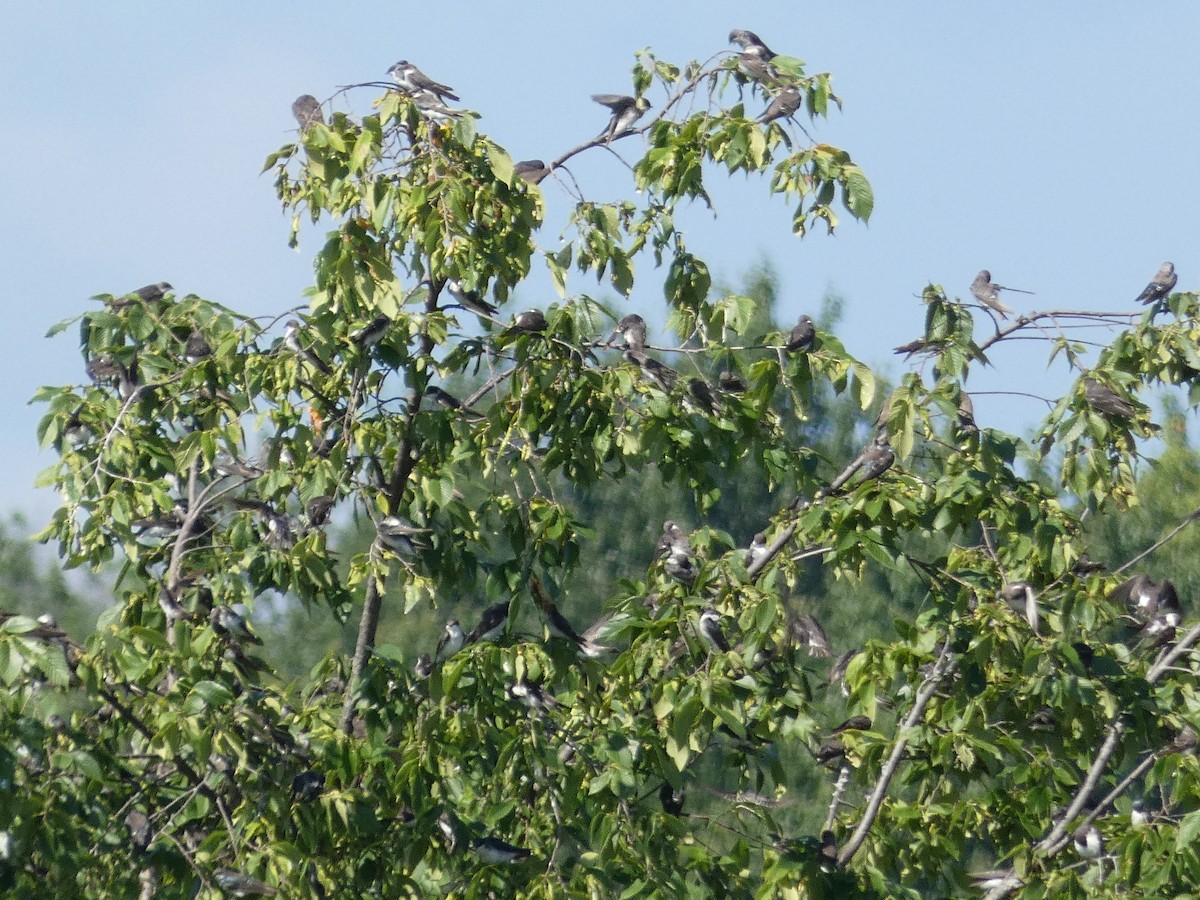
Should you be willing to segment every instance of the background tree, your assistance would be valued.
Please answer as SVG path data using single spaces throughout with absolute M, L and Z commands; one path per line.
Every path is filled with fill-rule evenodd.
M 871 213 L 871 188 L 845 151 L 811 140 L 787 110 L 819 119 L 835 99 L 829 79 L 735 31 L 742 53 L 677 68 L 643 52 L 608 130 L 546 165 L 514 164 L 438 86 L 406 70 L 361 121 L 334 107 L 326 125 L 302 104 L 301 139 L 268 159 L 284 208 L 328 226 L 309 303 L 281 337 L 217 304 L 153 285 L 79 318 L 89 386 L 47 390 L 42 440 L 63 450 L 52 476 L 64 504 L 45 533 L 72 566 L 121 561 L 116 600 L 85 644 L 25 616 L 5 617 L 0 640 L 8 659 L 0 764 L 0 879 L 15 892 L 102 895 L 209 893 L 376 896 L 407 894 L 889 896 L 966 892 L 971 868 L 1000 861 L 989 895 L 1177 894 L 1196 881 L 1191 645 L 1199 634 L 1109 598 L 1118 577 L 1081 566 L 1081 512 L 1129 501 L 1140 437 L 1152 432 L 1138 389 L 1193 381 L 1197 296 L 1170 295 L 1171 324 L 1147 316 L 1049 312 L 1024 316 L 977 340 L 971 308 L 928 285 L 926 332 L 912 351 L 921 363 L 880 403 L 879 381 L 825 327 L 765 333 L 763 301 L 714 290 L 706 264 L 688 251 L 680 223 L 715 169 L 770 173 L 770 189 L 793 202 L 795 231 L 836 223 L 835 200 L 862 219 Z M 1049 416 L 1037 447 L 976 424 L 962 402 L 970 367 L 1002 361 L 1005 343 L 1046 325 L 1123 329 Z M 359 614 L 353 654 L 330 654 L 298 683 L 283 683 L 254 650 L 253 609 L 281 593 L 335 620 Z M 918 607 L 892 606 L 895 633 L 833 663 L 806 618 L 838 601 L 848 619 L 865 573 L 922 584 Z M 630 486 L 673 503 L 686 490 L 695 528 L 613 543 L 592 517 L 617 498 L 641 505 Z M 619 311 L 574 288 L 579 271 L 629 298 L 645 262 L 660 270 L 674 345 L 659 348 Z M 378 641 L 380 622 L 456 600 L 464 631 L 421 660 Z M 592 202 L 567 169 L 575 154 L 645 148 L 631 168 L 635 200 Z M 590 578 L 609 618 L 578 636 L 557 610 L 567 590 Z M 543 189 L 559 183 L 573 200 L 562 243 L 542 249 Z M 561 298 L 537 316 L 503 309 L 544 264 Z M 32 692 L 73 689 L 91 705 L 53 725 L 30 712 Z M 1057 485 L 1017 474 L 1018 458 L 1055 450 Z M 371 543 L 330 546 L 329 515 L 363 523 Z M 1154 808 L 1154 822 L 1135 826 L 1123 811 L 1135 792 Z M 1052 348 L 1080 366 L 1085 347 L 1061 338 Z M 831 400 L 840 395 L 873 414 L 857 421 Z M 623 132 L 619 111 L 653 109 Z M 449 395 L 466 377 L 483 379 L 469 395 Z M 744 540 L 758 531 L 766 541 L 748 560 Z

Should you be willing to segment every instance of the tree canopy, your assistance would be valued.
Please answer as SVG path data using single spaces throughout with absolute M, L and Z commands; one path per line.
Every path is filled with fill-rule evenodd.
M 738 51 L 680 67 L 639 52 L 629 96 L 597 96 L 612 117 L 604 131 L 551 161 L 512 161 L 451 92 L 402 61 L 361 119 L 331 101 L 297 100 L 298 137 L 266 160 L 298 243 L 305 218 L 325 230 L 306 307 L 262 323 L 164 283 L 113 296 L 75 320 L 89 383 L 44 389 L 41 439 L 61 452 L 48 476 L 63 502 L 44 534 L 69 566 L 120 566 L 114 600 L 89 638 L 22 614 L 0 616 L 0 884 L 18 893 L 67 895 L 516 896 L 1157 896 L 1187 893 L 1199 876 L 1193 643 L 1199 634 L 1148 557 L 1094 564 L 1084 555 L 1084 518 L 1134 504 L 1137 464 L 1156 428 L 1140 395 L 1160 384 L 1198 390 L 1200 311 L 1196 294 L 1163 292 L 1144 312 L 1045 311 L 1003 321 L 994 301 L 965 301 L 925 285 L 926 333 L 904 349 L 915 364 L 891 390 L 833 334 L 834 315 L 777 328 L 761 293 L 722 290 L 686 242 L 684 220 L 707 201 L 710 180 L 741 171 L 792 206 L 795 233 L 872 213 L 871 187 L 848 153 L 809 135 L 838 101 L 829 78 L 735 30 Z M 1040 336 L 1080 374 L 1031 442 L 975 422 L 965 384 L 973 368 L 1003 365 L 1007 341 Z M 336 624 L 357 615 L 356 645 L 289 681 L 256 646 L 262 613 L 282 598 Z M 906 585 L 863 646 L 830 645 L 821 621 L 861 618 L 858 584 Z M 609 154 L 630 171 L 629 199 L 599 203 L 569 171 L 578 154 Z M 450 606 L 457 616 L 421 645 L 379 642 L 379 628 Z M 641 283 L 663 287 L 666 343 L 630 305 Z M 570 206 L 560 234 L 543 237 L 549 190 Z M 72 698 L 75 712 L 50 718 L 35 700 L 49 692 Z M 688 506 L 647 526 L 637 509 Z M 558 300 L 533 310 L 516 302 L 553 291 Z M 570 621 L 600 599 L 597 621 Z

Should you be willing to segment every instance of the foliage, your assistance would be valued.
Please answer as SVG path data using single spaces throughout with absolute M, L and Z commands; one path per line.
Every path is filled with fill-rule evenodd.
M 762 307 L 750 296 L 714 291 L 707 265 L 688 251 L 678 219 L 715 169 L 768 173 L 770 189 L 794 203 L 794 230 L 836 225 L 835 199 L 860 219 L 873 207 L 869 184 L 844 150 L 799 139 L 792 125 L 746 118 L 744 92 L 763 93 L 730 59 L 678 68 L 642 53 L 632 75 L 636 94 L 663 93 L 647 125 L 587 142 L 546 166 L 558 181 L 572 155 L 645 142 L 632 173 L 636 199 L 597 204 L 563 178 L 575 201 L 561 245 L 540 247 L 544 197 L 468 114 L 430 111 L 430 98 L 391 89 L 360 122 L 338 110 L 267 160 L 285 209 L 331 228 L 317 255 L 309 306 L 283 338 L 211 301 L 152 290 L 114 298 L 78 319 L 91 386 L 45 389 L 41 439 L 62 452 L 49 476 L 64 501 L 44 535 L 73 567 L 122 562 L 116 600 L 85 645 L 20 615 L 1 622 L 0 879 L 14 893 L 100 896 L 258 890 L 257 878 L 299 896 L 493 895 L 888 897 L 962 892 L 971 864 L 1001 860 L 1026 897 L 1178 893 L 1197 881 L 1195 760 L 1169 741 L 1196 719 L 1189 631 L 1168 642 L 1130 638 L 1109 595 L 1116 577 L 1080 567 L 1081 511 L 1130 501 L 1139 438 L 1153 431 L 1135 392 L 1152 383 L 1194 383 L 1197 296 L 1173 294 L 1171 325 L 1133 316 L 1087 375 L 1125 396 L 1129 415 L 1098 411 L 1082 380 L 1049 416 L 1038 444 L 1062 460 L 1057 486 L 1017 474 L 1036 448 L 959 414 L 967 373 L 1055 312 L 1023 317 L 977 343 L 970 308 L 929 285 L 926 333 L 913 352 L 934 364 L 901 378 L 870 429 L 820 418 L 835 396 L 877 410 L 882 383 L 823 326 L 793 352 L 789 333 L 755 334 Z M 554 637 L 556 607 L 604 531 L 586 512 L 597 491 L 633 506 L 651 481 L 689 493 L 699 526 L 686 538 L 667 531 L 647 570 L 623 541 L 605 580 L 605 626 L 579 639 Z M 797 594 L 815 582 L 856 582 L 867 570 L 922 580 L 921 609 L 895 608 L 894 639 L 870 641 L 847 665 L 845 705 L 799 628 Z M 336 622 L 360 612 L 354 656 L 331 653 L 297 685 L 282 683 L 252 650 L 253 630 L 234 616 L 281 594 Z M 473 618 L 508 609 L 496 634 L 422 662 L 377 638 L 380 621 L 455 599 Z M 580 273 L 628 298 L 642 264 L 662 270 L 674 348 L 645 346 L 604 302 L 574 288 Z M 1127 787 L 1095 810 L 1109 854 L 1095 864 L 1073 856 L 1069 836 L 1090 801 L 1133 771 L 1133 787 L 1162 806 L 1155 825 L 1135 829 L 1124 815 Z M 755 561 L 713 516 L 745 484 L 767 503 L 765 552 Z M 538 320 L 495 312 L 544 267 L 563 298 Z M 834 100 L 829 79 L 779 56 L 771 86 L 795 83 L 814 118 Z M 42 720 L 27 701 L 43 690 L 74 690 L 90 703 L 67 721 Z M 369 526 L 369 548 L 329 545 L 328 509 Z M 998 596 L 1012 585 L 1041 604 L 1016 614 Z M 814 792 L 829 806 L 826 824 L 796 800 Z M 441 386 L 484 378 L 470 396 L 451 398 Z M 843 715 L 867 716 L 835 737 L 829 731 Z M 1054 347 L 1077 365 L 1083 348 L 1064 341 Z M 1072 314 L 1101 327 L 1114 317 Z

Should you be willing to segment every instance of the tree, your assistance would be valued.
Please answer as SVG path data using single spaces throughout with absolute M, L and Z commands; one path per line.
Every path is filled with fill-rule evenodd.
M 105 895 L 209 893 L 374 896 L 410 894 L 900 896 L 964 891 L 971 867 L 1002 862 L 989 896 L 1183 891 L 1196 877 L 1191 647 L 1200 628 L 1166 634 L 1143 609 L 1139 636 L 1122 630 L 1113 574 L 1082 571 L 1080 511 L 1130 501 L 1139 436 L 1152 433 L 1140 387 L 1194 382 L 1197 296 L 1178 292 L 1165 301 L 1175 320 L 1069 312 L 1025 315 L 977 341 L 971 307 L 927 286 L 927 332 L 911 351 L 930 364 L 903 377 L 873 422 L 833 430 L 811 414 L 835 394 L 876 409 L 878 380 L 824 327 L 744 340 L 761 310 L 751 297 L 714 292 L 708 266 L 688 251 L 680 222 L 716 170 L 770 173 L 770 189 L 795 203 L 794 230 L 836 225 L 835 200 L 860 219 L 871 214 L 871 188 L 846 151 L 810 139 L 789 110 L 820 119 L 836 99 L 829 79 L 735 31 L 744 52 L 678 68 L 642 52 L 633 69 L 634 98 L 609 98 L 611 127 L 548 164 L 516 164 L 463 113 L 407 69 L 361 121 L 335 108 L 328 122 L 299 100 L 300 139 L 268 158 L 284 208 L 328 227 L 308 307 L 270 344 L 269 329 L 212 302 L 157 286 L 113 297 L 78 319 L 90 386 L 46 390 L 42 440 L 62 450 L 52 476 L 64 503 L 45 533 L 72 567 L 123 561 L 116 601 L 86 643 L 21 615 L 0 622 L 5 691 L 0 756 L 0 876 L 13 891 Z M 1062 454 L 1057 485 L 1016 472 L 1030 444 L 978 425 L 963 407 L 965 377 L 1046 319 L 1086 326 L 1128 325 L 1049 416 L 1038 446 Z M 651 469 L 666 489 L 687 489 L 701 523 L 689 534 L 666 525 L 648 571 L 629 559 L 618 582 L 603 585 L 606 619 L 582 635 L 556 611 L 595 534 L 580 497 L 621 494 Z M 923 583 L 922 608 L 896 610 L 895 637 L 871 641 L 844 666 L 845 702 L 790 591 L 807 579 L 854 581 L 870 568 Z M 298 685 L 282 684 L 254 651 L 254 605 L 282 593 L 335 619 L 360 612 L 353 656 L 329 655 Z M 645 261 L 662 270 L 673 348 L 651 346 L 642 327 L 573 285 L 578 271 L 628 297 Z M 377 641 L 379 623 L 458 596 L 474 615 L 422 659 Z M 591 202 L 567 169 L 575 154 L 644 149 L 631 170 L 637 201 Z M 743 471 L 769 492 L 771 517 L 742 529 L 766 535 L 755 556 L 709 518 Z M 43 685 L 80 693 L 91 705 L 54 727 L 30 714 L 26 699 Z M 547 251 L 536 243 L 551 183 L 573 197 L 567 240 Z M 544 264 L 562 302 L 514 317 L 501 309 L 536 271 Z M 370 525 L 368 549 L 328 545 L 331 511 Z M 1161 805 L 1152 826 L 1136 828 L 1121 814 L 1131 785 Z M 1075 856 L 1069 831 L 1099 824 L 1104 856 Z M 454 397 L 441 386 L 467 374 L 484 377 L 472 394 Z M 1084 348 L 1062 339 L 1053 346 L 1077 365 Z

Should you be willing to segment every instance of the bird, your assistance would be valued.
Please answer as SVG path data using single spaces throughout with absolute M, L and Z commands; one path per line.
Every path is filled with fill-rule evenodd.
M 556 709 L 561 706 L 559 701 L 543 689 L 541 685 L 535 682 L 517 681 L 508 685 L 506 689 L 506 695 L 509 699 L 520 703 L 532 711 L 544 711 Z
M 975 433 L 979 430 L 975 420 L 973 402 L 969 394 L 964 391 L 960 395 L 957 413 L 957 422 L 960 429 L 966 433 Z
M 297 319 L 289 319 L 285 325 L 284 345 L 295 354 L 307 362 L 323 374 L 327 375 L 331 373 L 330 367 L 310 350 L 304 347 L 300 340 L 301 325 Z
M 193 330 L 189 336 L 185 344 L 185 359 L 190 363 L 195 363 L 204 358 L 212 355 L 212 349 L 203 335 L 197 330 Z
M 693 398 L 698 402 L 700 406 L 710 414 L 717 414 L 720 410 L 720 403 L 707 381 L 699 377 L 693 377 L 688 380 L 688 388 Z
M 679 547 L 673 547 L 664 560 L 664 570 L 668 576 L 684 585 L 689 587 L 695 582 L 698 572 L 694 556 L 691 552 Z
M 821 847 L 819 853 L 821 869 L 827 872 L 838 865 L 838 852 L 835 833 L 830 830 L 824 830 L 821 836 Z
M 700 615 L 698 633 L 700 637 L 708 647 L 710 652 L 727 653 L 730 649 L 730 645 L 721 627 L 721 614 L 713 607 L 709 606 L 704 609 Z
M 228 868 L 220 868 L 213 873 L 213 877 L 222 891 L 229 893 L 237 897 L 258 896 L 273 896 L 277 893 L 276 889 L 257 879 Z
M 391 324 L 391 319 L 386 314 L 380 313 L 369 322 L 350 334 L 350 340 L 365 351 L 379 343 L 386 333 Z
M 718 376 L 718 385 L 720 389 L 728 393 L 737 394 L 743 393 L 747 388 L 746 382 L 735 372 L 728 370 L 723 370 Z
M 1130 820 L 1132 826 L 1138 827 L 1144 826 L 1150 822 L 1151 818 L 1145 807 L 1143 799 L 1136 799 L 1131 803 Z
M 753 537 L 749 547 L 746 552 L 744 559 L 745 568 L 749 568 L 755 565 L 761 560 L 765 559 L 767 555 L 767 546 L 766 537 L 764 532 L 758 532 Z
M 839 738 L 835 737 L 831 737 L 825 741 L 813 752 L 814 758 L 820 765 L 826 765 L 844 759 L 846 753 L 845 746 Z
M 514 318 L 513 323 L 504 330 L 503 334 L 526 334 L 544 332 L 548 326 L 544 313 L 538 309 L 530 309 L 517 314 Z
M 312 498 L 305 507 L 305 517 L 309 527 L 314 528 L 322 526 L 328 522 L 332 509 L 335 504 L 335 497 L 331 495 L 323 495 Z
M 767 124 L 782 118 L 791 118 L 799 109 L 802 102 L 802 96 L 797 86 L 789 85 L 772 98 L 764 112 L 756 120 L 761 124 Z
M 791 353 L 806 351 L 813 345 L 815 338 L 815 330 L 813 321 L 809 315 L 802 315 L 799 319 L 797 325 L 793 327 L 784 348 Z
M 462 649 L 465 642 L 465 635 L 459 623 L 456 619 L 451 618 L 446 622 L 443 633 L 435 649 L 434 662 L 439 663 L 444 662 Z
M 457 850 L 459 842 L 458 831 L 455 821 L 448 811 L 443 810 L 440 814 L 437 821 L 439 829 L 442 833 L 447 845 L 447 849 L 450 854 L 454 854 Z
M 846 720 L 829 732 L 831 737 L 841 734 L 847 731 L 858 730 L 866 730 L 871 727 L 872 721 L 868 716 L 862 715 L 855 715 Z
M 440 125 L 455 121 L 464 115 L 463 111 L 452 108 L 432 93 L 421 92 L 412 95 L 412 102 L 422 117 Z
M 691 546 L 689 537 L 674 520 L 665 520 L 663 528 L 663 533 L 656 545 L 655 552 L 656 556 L 661 558 L 676 550 L 691 554 Z
M 495 316 L 498 308 L 483 298 L 479 291 L 467 290 L 458 279 L 448 279 L 444 286 L 447 292 L 458 306 L 482 318 L 490 318 Z
M 1163 747 L 1160 753 L 1161 757 L 1179 753 L 1183 753 L 1196 749 L 1199 739 L 1196 731 L 1190 724 L 1185 724 L 1176 734 L 1172 741 Z
M 386 516 L 377 525 L 377 540 L 385 547 L 403 558 L 412 558 L 418 549 L 428 549 L 429 545 L 419 539 L 417 535 L 428 533 L 429 529 L 414 526 L 408 519 L 396 516 Z
M 1025 617 L 1036 635 L 1039 631 L 1039 611 L 1036 593 L 1028 583 L 1023 581 L 1019 581 L 1004 585 L 998 595 L 1000 600 Z
M 669 392 L 675 384 L 678 374 L 674 369 L 640 350 L 627 349 L 623 352 L 626 360 L 636 365 L 647 375 L 664 391 Z
M 1094 824 L 1082 825 L 1073 832 L 1073 841 L 1076 852 L 1083 857 L 1094 859 L 1101 855 L 1103 848 L 1100 832 Z
M 128 829 L 132 846 L 135 851 L 141 853 L 147 849 L 151 841 L 152 836 L 149 818 L 142 811 L 135 809 L 129 812 L 124 821 Z
M 848 690 L 844 682 L 849 666 L 854 657 L 858 655 L 861 651 L 856 648 L 851 648 L 839 656 L 832 665 L 827 682 L 828 685 L 842 683 L 843 687 L 843 693 L 848 694 Z
M 1023 880 L 1011 869 L 992 869 L 970 873 L 969 877 L 975 887 L 984 892 L 1001 892 L 993 896 L 1007 896 L 1024 885 Z
M 1177 283 L 1177 277 L 1173 263 L 1168 261 L 1163 263 L 1157 272 L 1138 297 L 1136 301 L 1147 305 L 1161 301 L 1173 290 Z
M 62 434 L 63 439 L 72 447 L 79 447 L 91 440 L 95 433 L 83 422 L 80 412 L 85 408 L 82 404 L 72 412 L 63 427 Z
M 1137 622 L 1146 625 L 1160 619 L 1172 627 L 1178 626 L 1182 617 L 1182 609 L 1175 586 L 1168 578 L 1156 583 L 1144 573 L 1139 573 L 1122 583 L 1109 594 L 1108 599 L 1112 602 L 1125 606 L 1129 613 Z
M 752 52 L 768 62 L 778 55 L 768 47 L 754 32 L 742 29 L 732 29 L 729 35 L 729 42 L 738 45 L 745 52 Z
M 309 94 L 303 94 L 296 98 L 291 107 L 292 113 L 299 125 L 299 129 L 302 134 L 308 130 L 311 125 L 316 124 L 324 125 L 325 121 L 321 106 L 315 97 Z
M 406 60 L 400 60 L 386 71 L 404 92 L 414 96 L 422 95 L 429 95 L 440 101 L 451 100 L 456 101 L 460 99 L 458 95 L 454 94 L 452 88 L 435 81 L 427 76 L 414 65 Z
M 862 467 L 863 477 L 860 483 L 876 478 L 892 466 L 895 460 L 895 455 L 886 438 L 880 437 L 874 441 L 870 447 L 864 452 L 862 459 Z
M 1083 379 L 1085 391 L 1085 398 L 1088 404 L 1100 413 L 1107 415 L 1127 418 L 1131 418 L 1136 414 L 1133 406 L 1112 388 L 1089 376 Z
M 248 641 L 253 644 L 262 645 L 262 640 L 251 632 L 244 618 L 229 606 L 218 605 L 213 607 L 209 614 L 210 622 L 217 633 L 227 636 L 236 641 Z
M 146 303 L 156 303 L 164 299 L 165 295 L 173 290 L 172 284 L 164 281 L 158 283 L 148 284 L 109 301 L 110 307 L 114 310 L 119 310 L 127 308 L 139 302 Z
M 1019 293 L 1032 294 L 1032 292 L 1019 289 L 1009 288 L 992 282 L 990 272 L 986 269 L 980 271 L 970 286 L 971 293 L 979 303 L 999 313 L 1003 319 L 1014 311 L 1002 303 L 999 298 L 999 291 L 1006 290 Z
M 792 621 L 790 628 L 791 636 L 796 642 L 805 646 L 810 656 L 817 658 L 830 658 L 832 654 L 832 649 L 825 632 L 818 620 L 810 614 L 805 614 Z M 836 679 L 831 674 L 831 681 Z
M 466 637 L 465 644 L 471 644 L 482 641 L 493 641 L 503 633 L 507 624 L 511 601 L 502 601 L 485 609 L 478 624 Z
M 488 864 L 509 864 L 523 861 L 530 858 L 532 852 L 527 849 L 515 846 L 497 838 L 490 836 L 474 840 L 472 844 L 472 850 L 481 861 Z
M 514 164 L 514 173 L 522 180 L 528 183 L 538 184 L 552 171 L 541 159 L 531 159 L 519 161 Z
M 686 798 L 685 792 L 681 789 L 676 791 L 669 782 L 664 781 L 659 790 L 659 798 L 661 807 L 667 814 L 677 817 L 682 816 L 684 803 Z
M 429 653 L 424 652 L 419 655 L 414 667 L 414 675 L 419 680 L 427 679 L 432 674 L 434 667 L 433 661 Z
M 750 47 L 737 55 L 737 69 L 744 76 L 752 81 L 761 83 L 765 85 L 777 85 L 780 80 L 779 72 L 771 62 L 769 58 L 765 58 L 761 52 L 755 47 Z
M 592 95 L 592 100 L 608 108 L 611 112 L 610 121 L 604 130 L 597 136 L 596 140 L 602 139 L 609 141 L 627 132 L 644 114 L 650 107 L 650 102 L 644 97 L 633 97 L 624 95 L 604 94 Z
M 293 779 L 291 785 L 291 794 L 293 802 L 311 802 L 317 799 L 323 791 L 326 778 L 325 773 L 312 770 L 307 770 L 296 775 Z
M 619 335 L 622 339 L 625 350 L 639 351 L 644 350 L 646 340 L 647 328 L 645 320 L 639 314 L 628 314 L 619 320 L 613 332 L 605 343 L 610 346 Z

